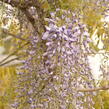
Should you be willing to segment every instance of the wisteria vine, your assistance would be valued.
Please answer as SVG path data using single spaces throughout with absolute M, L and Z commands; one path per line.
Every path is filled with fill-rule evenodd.
M 39 38 L 38 35 L 31 36 L 30 39 L 31 44 L 26 48 L 25 52 L 28 56 L 22 61 L 23 65 L 22 66 L 18 68 L 18 85 L 16 90 L 18 94 L 14 104 L 11 105 L 16 108 L 19 107 L 19 109 L 23 107 L 23 109 L 77 109 L 94 109 L 93 105 L 94 107 L 93 97 L 96 93 L 88 92 L 78 92 L 77 89 L 80 88 L 94 88 L 94 80 L 89 65 L 87 56 L 89 55 L 87 54 L 92 52 L 91 48 L 89 46 L 90 41 L 91 43 L 90 34 L 87 27 L 82 21 L 82 16 L 78 14 L 70 12 L 70 11 L 61 10 L 62 12 L 63 14 L 61 16 L 57 16 L 57 14 L 60 10 L 58 9 L 56 11 L 51 13 L 51 18 L 47 18 L 45 19 L 48 23 L 49 24 L 45 26 L 47 30 L 43 33 L 42 38 Z M 60 21 L 64 22 L 60 26 Z

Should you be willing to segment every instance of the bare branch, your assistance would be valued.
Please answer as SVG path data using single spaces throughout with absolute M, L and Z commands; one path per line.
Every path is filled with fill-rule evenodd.
M 100 91 L 103 90 L 101 91 L 105 90 L 109 90 L 109 86 L 102 86 L 104 87 L 95 88 L 83 89 L 77 89 L 77 92 L 91 92 L 96 91 Z
M 20 9 L 25 15 L 27 19 L 31 24 L 37 33 L 39 34 L 38 30 L 38 26 L 35 24 L 35 20 L 32 15 L 31 15 L 27 9 L 21 8 L 23 9 Z
M 36 8 L 39 19 L 39 22 L 42 29 L 45 30 L 45 21 L 44 20 L 45 14 L 42 8 L 41 9 L 41 4 L 37 1 L 39 0 L 32 0 L 35 8 Z
M 17 35 L 15 35 L 9 32 L 9 31 L 5 29 L 4 28 L 2 32 L 15 38 L 19 39 L 23 41 L 29 42 L 29 41 L 21 37 L 21 34 Z
M 12 59 L 11 59 L 7 61 L 0 64 L 0 67 L 5 65 L 5 66 L 10 63 L 14 61 L 20 59 L 17 57 Z
M 2 60 L 0 61 L 0 65 L 1 65 L 8 60 L 11 56 L 15 55 L 18 51 L 30 43 L 28 42 L 26 43 L 13 52 L 6 57 Z

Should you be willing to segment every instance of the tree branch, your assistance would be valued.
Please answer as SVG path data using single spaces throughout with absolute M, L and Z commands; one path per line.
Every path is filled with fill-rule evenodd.
M 22 2 L 19 0 L 0 0 L 2 2 L 9 4 L 14 7 L 23 8 L 28 8 L 32 6 L 33 4 L 31 0 L 30 0 L 27 2 Z
M 35 19 L 33 17 L 29 12 L 27 9 L 23 8 L 19 9 L 24 13 L 27 19 L 31 24 L 37 33 L 39 34 L 38 27 L 35 23 Z
M 3 28 L 2 32 L 15 38 L 19 39 L 23 41 L 30 42 L 26 39 L 22 38 L 20 34 L 19 35 L 15 35 L 9 32 L 8 30 L 4 29 Z
M 6 57 L 2 60 L 0 61 L 0 65 L 1 65 L 8 60 L 11 56 L 15 55 L 18 51 L 30 43 L 28 42 L 26 43 L 13 52 Z
M 8 64 L 14 61 L 20 59 L 17 57 L 12 59 L 11 59 L 7 61 L 0 64 L 0 67 Z
M 83 89 L 77 89 L 77 92 L 91 92 L 96 91 L 100 91 L 103 90 L 101 91 L 105 90 L 109 90 L 109 86 L 102 86 L 104 87 L 95 88 Z
M 43 20 L 42 21 L 41 23 L 43 28 L 45 28 L 44 25 L 44 16 L 45 14 L 42 8 L 41 9 L 41 4 L 37 1 L 39 0 L 32 0 L 35 8 L 36 8 L 39 19 Z

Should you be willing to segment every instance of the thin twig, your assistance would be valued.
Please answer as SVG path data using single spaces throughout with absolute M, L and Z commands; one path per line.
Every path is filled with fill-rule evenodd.
M 29 41 L 21 37 L 21 35 L 16 35 L 9 32 L 7 31 L 9 30 L 3 29 L 3 33 L 4 33 L 13 37 L 19 39 L 23 41 L 29 42 Z
M 19 50 L 23 48 L 24 47 L 30 43 L 28 42 L 26 43 L 13 52 L 6 57 L 2 60 L 1 59 L 0 64 L 4 63 L 4 61 L 5 61 L 13 55 L 15 55 L 18 51 Z
M 108 54 L 109 52 L 103 51 L 105 52 L 101 52 L 93 53 L 94 52 L 90 53 L 83 53 L 86 54 L 92 55 L 101 54 Z
M 101 91 L 105 90 L 109 90 L 109 86 L 102 86 L 104 87 L 95 88 L 83 89 L 77 89 L 77 92 L 91 92 L 96 91 L 100 91 L 103 90 Z
M 5 62 L 0 64 L 0 67 L 5 65 L 9 64 L 9 63 L 19 59 L 18 57 L 16 58 L 14 58 L 9 60 Z

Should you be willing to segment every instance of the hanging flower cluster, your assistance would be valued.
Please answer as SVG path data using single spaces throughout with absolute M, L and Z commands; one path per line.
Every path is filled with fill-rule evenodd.
M 62 11 L 63 13 L 60 18 L 56 16 L 56 12 L 52 13 L 51 14 L 51 19 L 44 19 L 48 21 L 48 26 L 46 26 L 46 32 L 42 34 L 42 39 L 38 39 L 38 37 L 36 36 L 30 38 L 31 42 L 31 45 L 27 48 L 26 52 L 28 56 L 23 62 L 23 66 L 21 68 L 20 66 L 20 71 L 24 71 L 19 73 L 18 74 L 19 89 L 17 89 L 18 94 L 18 98 L 13 106 L 13 107 L 17 107 L 22 108 L 22 105 L 25 106 L 25 109 L 79 109 L 94 109 L 93 107 L 94 103 L 93 102 L 93 98 L 94 94 L 91 92 L 78 92 L 78 89 L 83 88 L 92 88 L 94 87 L 94 83 L 93 76 L 92 76 L 87 57 L 91 50 L 89 47 L 90 39 L 90 35 L 88 31 L 88 29 L 86 25 L 82 23 L 82 17 L 79 15 L 74 14 L 69 11 Z M 64 22 L 64 24 L 59 25 L 60 21 L 60 20 Z M 61 10 L 57 9 L 57 13 Z M 67 16 L 70 15 L 70 17 Z

